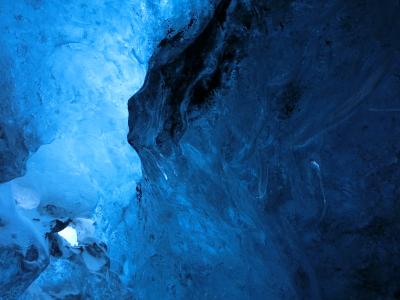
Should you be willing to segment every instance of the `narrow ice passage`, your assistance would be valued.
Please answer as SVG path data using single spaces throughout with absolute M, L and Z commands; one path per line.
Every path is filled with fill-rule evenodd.
M 16 178 L 1 183 L 0 188 L 1 207 L 0 220 L 6 222 L 11 236 L 17 236 L 16 242 L 5 238 L 5 232 L 0 240 L 0 247 L 14 247 L 25 256 L 31 243 L 45 256 L 50 257 L 50 264 L 25 294 L 27 298 L 48 295 L 63 297 L 65 291 L 74 294 L 74 288 L 66 286 L 57 292 L 57 270 L 71 268 L 70 255 L 54 249 L 63 243 L 51 232 L 55 227 L 54 222 L 65 222 L 77 230 L 77 241 L 79 246 L 104 244 L 108 255 L 111 259 L 110 270 L 115 271 L 125 268 L 118 280 L 130 274 L 127 259 L 130 242 L 126 234 L 127 228 L 134 228 L 133 220 L 126 220 L 121 224 L 121 215 L 135 198 L 136 183 L 141 177 L 141 168 L 138 156 L 126 140 L 128 129 L 127 101 L 142 85 L 146 73 L 147 63 L 154 47 L 167 31 L 186 23 L 191 16 L 189 12 L 195 8 L 198 15 L 206 1 L 194 1 L 183 7 L 179 1 L 164 1 L 156 6 L 151 1 L 1 1 L 0 7 L 1 83 L 10 93 L 2 98 L 1 115 L 2 130 L 8 130 L 5 134 L 18 142 L 11 150 L 20 166 L 2 174 L 2 178 Z M 20 219 L 30 228 L 26 233 L 30 238 L 24 242 L 18 240 L 18 225 L 12 227 L 10 219 L 14 222 Z M 21 290 L 15 289 L 14 297 L 22 292 L 45 264 L 35 266 L 35 271 L 31 277 L 21 281 Z M 20 271 L 9 265 L 10 279 L 5 276 L 1 279 L 7 284 L 16 279 L 11 277 Z M 82 268 L 90 269 L 94 262 L 87 263 L 91 258 L 82 256 Z M 82 218 L 94 224 L 82 226 Z M 16 205 L 15 210 L 7 208 L 13 201 Z M 2 158 L 2 168 L 7 164 L 6 158 Z M 28 157 L 25 172 L 23 160 Z M 53 288 L 48 282 L 53 275 Z M 79 276 L 70 280 L 79 282 Z M 43 286 L 49 286 L 48 290 L 43 292 Z M 45 244 L 50 241 L 50 250 Z M 131 208 L 130 215 L 136 212 Z
M 399 299 L 400 259 L 400 118 L 397 110 L 400 106 L 400 2 L 391 0 L 306 0 L 0 0 L 0 300 L 75 300 L 79 299 L 174 300 Z

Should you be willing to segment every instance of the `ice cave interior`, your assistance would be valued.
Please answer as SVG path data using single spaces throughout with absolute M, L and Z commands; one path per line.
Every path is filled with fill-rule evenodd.
M 400 299 L 400 2 L 393 0 L 331 0 L 0 0 L 0 299 L 44 300 L 51 299 L 239 299 Z

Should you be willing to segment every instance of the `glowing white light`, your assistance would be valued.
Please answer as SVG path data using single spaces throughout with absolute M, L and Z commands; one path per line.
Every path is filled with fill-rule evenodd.
M 69 226 L 64 229 L 61 231 L 57 233 L 62 237 L 72 246 L 77 246 L 78 244 L 77 233 L 75 229 L 73 227 Z

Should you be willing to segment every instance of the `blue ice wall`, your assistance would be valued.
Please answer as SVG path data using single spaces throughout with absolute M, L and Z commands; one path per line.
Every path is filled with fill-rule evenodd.
M 142 85 L 150 56 L 155 46 L 167 32 L 186 25 L 192 17 L 207 14 L 206 1 L 163 1 L 157 4 L 150 1 L 22 1 L 0 1 L 0 59 L 1 71 L 0 142 L 1 168 L 0 253 L 2 259 L 0 283 L 0 296 L 9 299 L 18 298 L 37 276 L 41 274 L 25 293 L 25 299 L 39 298 L 92 297 L 104 298 L 111 288 L 113 298 L 127 294 L 128 286 L 120 283 L 133 276 L 130 250 L 134 244 L 133 237 L 135 207 L 130 209 L 130 203 L 136 194 L 136 182 L 141 176 L 140 162 L 135 152 L 126 141 L 128 112 L 127 101 Z M 74 249 L 56 233 L 68 224 L 78 231 L 79 246 Z M 128 209 L 131 220 L 124 217 Z
M 154 52 L 143 88 L 131 98 L 129 105 L 130 142 L 141 158 L 144 180 L 142 184 L 143 196 L 139 204 L 142 214 L 141 256 L 136 260 L 140 271 L 136 281 L 139 286 L 157 285 L 158 289 L 141 291 L 144 299 L 399 299 L 400 261 L 399 217 L 400 83 L 398 73 L 400 65 L 400 4 L 395 1 L 251 1 L 221 0 L 217 9 L 195 38 L 187 40 L 184 31 L 166 38 Z
M 400 57 L 400 4 L 390 0 L 319 1 L 287 0 L 254 1 L 246 0 L 176 0 L 86 1 L 2 0 L 0 4 L 0 271 L 0 299 L 340 299 L 399 299 L 400 265 L 399 215 Z M 76 241 L 70 240 L 66 232 L 76 234 Z

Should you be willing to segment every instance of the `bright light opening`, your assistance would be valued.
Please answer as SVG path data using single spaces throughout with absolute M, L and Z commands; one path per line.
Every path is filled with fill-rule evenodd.
M 78 244 L 77 233 L 75 229 L 73 227 L 69 226 L 64 229 L 61 231 L 57 233 L 62 237 L 72 246 L 77 246 Z

